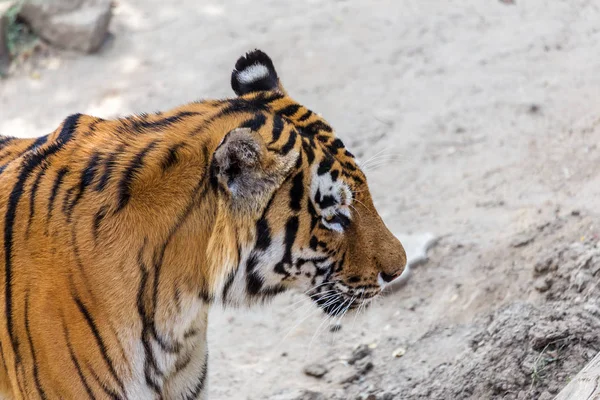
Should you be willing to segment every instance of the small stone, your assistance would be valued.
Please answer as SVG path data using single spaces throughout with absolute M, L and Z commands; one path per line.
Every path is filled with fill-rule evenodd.
M 396 358 L 399 358 L 406 354 L 406 349 L 401 347 L 399 347 L 392 352 L 392 356 Z
M 359 346 L 353 351 L 353 352 L 348 362 L 351 365 L 355 363 L 355 362 L 364 358 L 371 354 L 372 350 L 368 345 L 363 344 Z
M 537 279 L 534 284 L 534 287 L 538 292 L 543 293 L 547 291 L 551 288 L 552 282 L 553 281 L 549 278 L 547 277 L 544 277 Z
M 531 114 L 536 114 L 540 112 L 540 106 L 537 104 L 531 104 L 528 108 L 528 112 Z M 513 3 L 514 5 L 514 2 Z
M 328 369 L 324 366 L 320 364 L 310 364 L 306 366 L 305 365 L 304 372 L 305 374 L 316 378 L 322 378 L 328 371 Z
M 110 0 L 25 0 L 23 4 L 19 15 L 27 22 L 35 33 L 57 47 L 91 53 L 98 50 L 107 36 L 108 28 L 112 15 L 112 8 Z
M 519 235 L 511 242 L 511 246 L 515 248 L 523 247 L 531 243 L 535 239 L 535 235 L 530 233 L 524 233 Z
M 540 396 L 538 399 L 539 400 L 551 400 L 555 398 L 556 397 L 547 391 L 544 391 Z
M 589 303 L 585 305 L 584 306 L 584 310 L 585 310 L 591 314 L 600 317 L 600 307 L 594 304 Z
M 268 397 L 268 400 L 326 400 L 325 395 L 319 392 L 312 391 L 308 390 L 284 390 L 286 391 L 279 392 L 272 396 Z
M 546 321 L 540 321 L 529 330 L 530 342 L 534 350 L 541 351 L 550 343 L 556 343 L 560 340 L 565 339 L 569 333 L 568 327 L 563 323 L 550 323 Z

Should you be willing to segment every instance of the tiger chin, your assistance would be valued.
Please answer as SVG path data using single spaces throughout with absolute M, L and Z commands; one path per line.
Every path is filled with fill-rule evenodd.
M 12 399 L 101 399 L 207 399 L 208 348 L 206 339 L 207 315 L 211 304 L 246 305 L 264 301 L 290 288 L 302 290 L 326 313 L 333 315 L 362 306 L 402 273 L 407 260 L 401 243 L 389 232 L 373 205 L 365 176 L 351 153 L 322 117 L 294 101 L 285 91 L 269 56 L 256 49 L 237 60 L 230 81 L 237 98 L 193 102 L 169 111 L 110 120 L 79 114 L 70 115 L 52 134 L 31 140 L 0 135 L 0 304 L 4 317 L 0 322 L 0 397 Z

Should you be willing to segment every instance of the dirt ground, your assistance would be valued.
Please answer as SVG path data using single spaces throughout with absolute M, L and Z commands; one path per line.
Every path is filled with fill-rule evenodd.
M 347 317 L 335 329 L 298 294 L 284 294 L 262 310 L 214 310 L 211 317 L 210 399 L 294 400 L 345 399 L 551 399 L 600 349 L 600 148 L 600 57 L 600 4 L 593 0 L 486 0 L 406 0 L 204 1 L 118 0 L 111 29 L 113 35 L 98 55 L 84 56 L 50 50 L 42 59 L 24 66 L 0 84 L 0 133 L 30 137 L 51 131 L 70 113 L 83 112 L 105 117 L 165 109 L 194 99 L 230 96 L 229 75 L 236 58 L 256 46 L 272 56 L 285 86 L 295 98 L 326 117 L 351 150 L 361 158 L 379 157 L 367 174 L 377 207 L 394 232 L 434 232 L 442 237 L 426 264 L 415 269 L 407 286 L 386 296 L 364 315 Z

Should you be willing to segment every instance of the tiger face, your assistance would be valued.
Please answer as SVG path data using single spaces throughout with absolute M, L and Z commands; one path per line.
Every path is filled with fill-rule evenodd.
M 249 213 L 255 215 L 248 227 L 247 242 L 238 246 L 239 266 L 224 278 L 220 293 L 225 304 L 240 304 L 268 298 L 289 288 L 301 289 L 327 314 L 336 315 L 357 308 L 381 292 L 385 285 L 401 275 L 407 261 L 402 245 L 387 228 L 374 206 L 365 177 L 354 158 L 324 119 L 291 99 L 281 85 L 271 60 L 263 53 L 257 50 L 239 59 L 232 74 L 232 87 L 240 97 L 239 109 L 257 108 L 255 116 L 225 136 L 215 153 L 213 161 L 214 181 L 232 218 L 242 221 Z

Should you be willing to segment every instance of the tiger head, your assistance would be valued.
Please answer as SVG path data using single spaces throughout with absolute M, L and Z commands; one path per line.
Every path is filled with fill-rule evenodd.
M 225 304 L 240 304 L 268 298 L 291 287 L 301 289 L 328 314 L 335 315 L 354 309 L 380 293 L 385 286 L 403 272 L 406 262 L 404 247 L 387 228 L 374 206 L 365 176 L 354 158 L 324 119 L 291 99 L 283 88 L 270 58 L 258 49 L 237 60 L 231 79 L 232 88 L 239 97 L 231 100 L 237 112 L 251 113 L 240 126 L 226 134 L 214 154 L 212 164 L 214 182 L 232 219 L 247 221 L 248 234 L 238 234 L 238 268 L 223 276 L 220 294 Z

